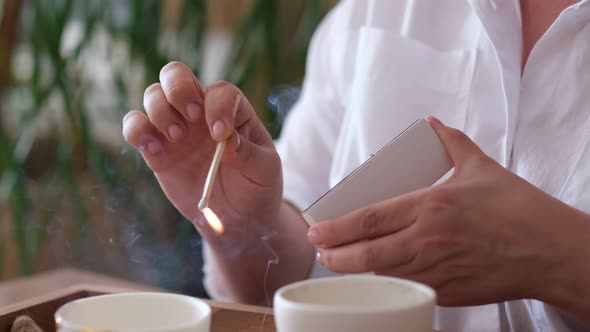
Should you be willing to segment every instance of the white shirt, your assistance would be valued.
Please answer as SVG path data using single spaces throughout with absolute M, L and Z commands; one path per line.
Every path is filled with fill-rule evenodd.
M 521 78 L 522 38 L 519 0 L 344 0 L 328 16 L 317 31 L 311 45 L 301 98 L 288 116 L 278 147 L 283 161 L 285 198 L 303 209 L 328 190 L 416 119 L 433 114 L 450 126 L 463 130 L 490 156 L 504 166 L 548 193 L 577 208 L 590 213 L 590 0 L 584 0 L 564 10 L 533 50 Z M 534 300 L 520 300 L 486 306 L 457 308 L 438 308 L 435 327 L 447 331 L 585 331 L 550 306 Z M 328 272 L 316 265 L 311 277 L 326 276 Z

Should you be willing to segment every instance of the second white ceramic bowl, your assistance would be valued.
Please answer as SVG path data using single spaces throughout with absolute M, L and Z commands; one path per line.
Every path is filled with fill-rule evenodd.
M 361 331 L 382 332 L 431 332 L 432 328 L 436 294 L 434 290 L 422 284 L 402 279 L 369 275 L 358 275 L 307 280 L 288 285 L 275 292 L 274 301 L 275 320 L 278 332 L 357 332 Z

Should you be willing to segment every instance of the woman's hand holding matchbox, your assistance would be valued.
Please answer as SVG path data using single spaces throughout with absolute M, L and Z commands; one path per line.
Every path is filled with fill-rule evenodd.
M 466 135 L 431 117 L 429 121 L 441 139 L 455 166 L 454 174 L 442 184 L 398 196 L 357 210 L 346 215 L 312 225 L 309 235 L 310 241 L 319 247 L 318 260 L 330 270 L 341 273 L 359 273 L 370 272 L 422 282 L 436 289 L 439 304 L 445 306 L 458 306 L 488 304 L 508 299 L 533 298 L 569 309 L 583 317 L 588 307 L 583 294 L 585 279 L 576 279 L 576 275 L 587 275 L 588 230 L 587 215 L 550 196 L 501 166 L 482 152 Z

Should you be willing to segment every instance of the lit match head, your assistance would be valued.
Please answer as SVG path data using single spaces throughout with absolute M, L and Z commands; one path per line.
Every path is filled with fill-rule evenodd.
M 201 212 L 208 207 L 209 202 L 207 197 L 202 197 L 198 204 L 198 208 Z
M 203 209 L 203 213 L 210 227 L 218 234 L 223 234 L 224 230 L 224 227 L 220 220 L 217 216 L 211 209 L 207 207 L 207 208 Z

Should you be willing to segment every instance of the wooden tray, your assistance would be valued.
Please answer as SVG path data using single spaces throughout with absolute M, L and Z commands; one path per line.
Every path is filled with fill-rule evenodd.
M 55 332 L 54 315 L 57 309 L 64 304 L 71 301 L 82 298 L 103 294 L 123 292 L 125 290 L 119 290 L 111 288 L 90 286 L 79 286 L 34 299 L 8 307 L 0 308 L 0 332 L 9 332 L 10 328 L 16 317 L 23 315 L 28 315 L 46 332 Z M 212 311 L 212 323 L 211 332 L 236 332 L 240 331 L 249 332 L 276 332 L 272 312 L 272 310 L 258 307 L 233 304 L 228 304 L 211 301 L 206 301 L 211 305 Z

